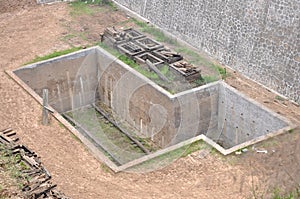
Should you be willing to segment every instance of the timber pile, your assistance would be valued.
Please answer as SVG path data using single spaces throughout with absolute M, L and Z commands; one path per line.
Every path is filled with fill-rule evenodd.
M 27 182 L 23 185 L 22 190 L 24 198 L 33 199 L 45 198 L 58 199 L 69 199 L 65 195 L 56 190 L 56 186 L 50 181 L 51 177 L 50 173 L 45 169 L 36 153 L 27 148 L 26 146 L 18 144 L 19 139 L 16 134 L 16 132 L 11 129 L 7 129 L 0 131 L 0 144 L 1 146 L 0 150 L 5 150 L 4 154 L 8 156 L 13 154 L 15 157 L 19 157 L 16 164 L 27 165 L 22 167 L 23 168 L 20 172 L 27 177 Z
M 173 64 L 174 67 L 181 72 L 186 76 L 187 76 L 200 72 L 200 69 L 197 67 L 185 61 L 178 61 Z
M 153 52 L 156 56 L 165 61 L 169 64 L 171 64 L 175 62 L 179 61 L 183 59 L 182 55 L 167 48 L 162 48 L 164 49 L 159 49 Z
M 140 62 L 141 64 L 145 64 L 160 77 L 161 80 L 166 81 L 166 79 L 161 74 L 157 72 L 158 70 L 153 69 L 151 65 L 167 65 L 175 71 L 185 77 L 185 79 L 191 82 L 200 78 L 201 76 L 201 72 L 200 67 L 195 66 L 186 62 L 181 54 L 173 51 L 154 40 L 131 28 L 124 30 L 118 30 L 114 27 L 107 27 L 101 37 L 101 42 L 102 42 L 116 49 L 121 53 L 125 54 L 131 58 L 136 62 Z M 146 54 L 152 58 L 148 58 L 148 62 L 146 62 L 147 58 L 146 59 L 142 59 L 145 54 Z M 158 63 L 154 62 L 157 61 Z

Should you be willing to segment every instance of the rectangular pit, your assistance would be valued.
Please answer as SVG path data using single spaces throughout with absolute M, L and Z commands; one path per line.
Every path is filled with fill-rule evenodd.
M 138 31 L 131 28 L 128 29 L 126 29 L 122 32 L 126 33 L 126 34 L 130 39 L 135 40 L 146 37 L 141 33 Z
M 152 51 L 156 49 L 164 47 L 163 46 L 163 45 L 159 43 L 154 40 L 147 37 L 143 38 L 141 38 L 136 40 L 136 43 L 139 45 L 143 48 L 147 50 Z
M 225 83 L 220 81 L 172 95 L 127 65 L 123 63 L 99 47 L 94 47 L 63 56 L 22 67 L 13 71 L 6 72 L 42 104 L 42 89 L 47 88 L 49 92 L 49 103 L 56 111 L 52 114 L 72 131 L 92 152 L 98 159 L 104 162 L 115 171 L 123 170 L 198 140 L 203 140 L 214 147 L 225 155 L 255 143 L 289 130 L 294 126 L 285 119 L 243 95 Z M 117 123 L 128 125 L 133 129 L 132 134 L 136 137 L 140 137 L 150 139 L 162 148 L 161 150 L 153 151 L 149 154 L 134 154 L 121 155 L 130 159 L 120 159 L 119 165 L 103 154 L 106 153 L 117 154 L 104 147 L 104 153 L 98 148 L 97 141 L 103 144 L 106 138 L 89 136 L 81 132 L 77 124 L 77 129 L 64 119 L 61 114 L 77 111 L 100 101 L 108 108 Z M 82 128 L 95 135 L 97 125 L 90 128 L 89 123 L 92 119 L 84 120 L 81 113 L 76 120 Z M 124 148 L 121 142 L 119 148 Z
M 127 42 L 117 46 L 117 49 L 128 56 L 131 57 L 138 55 L 145 52 L 141 47 L 134 43 L 130 41 L 128 42 Z
M 156 65 L 156 66 L 164 63 L 164 61 L 160 59 L 159 58 L 154 56 L 153 54 L 147 52 L 142 54 L 141 54 L 134 57 L 138 63 L 142 64 L 146 63 L 146 60 L 149 60 L 152 64 Z

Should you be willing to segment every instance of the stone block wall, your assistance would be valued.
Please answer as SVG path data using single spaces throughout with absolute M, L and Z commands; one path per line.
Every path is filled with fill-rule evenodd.
M 300 103 L 300 0 L 247 0 L 243 1 L 229 0 L 114 0 L 117 2 L 151 21 L 152 23 L 184 40 L 199 49 L 205 51 L 222 63 L 227 65 L 247 76 L 284 95 L 294 101 Z

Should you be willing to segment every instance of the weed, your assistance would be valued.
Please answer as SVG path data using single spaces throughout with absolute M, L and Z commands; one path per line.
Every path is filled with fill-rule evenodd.
M 286 100 L 282 97 L 278 95 L 277 96 L 276 94 L 275 99 L 280 101 L 284 101 Z
M 203 80 L 206 84 L 209 83 L 219 80 L 218 79 L 216 76 L 203 76 L 203 78 L 202 76 Z
M 163 66 L 160 70 L 161 73 L 166 76 L 168 74 L 169 70 L 169 66 L 167 65 L 163 65 Z
M 190 154 L 196 151 L 198 151 L 202 149 L 206 148 L 206 145 L 203 140 L 201 140 L 199 141 L 193 142 L 192 144 L 187 146 L 187 147 L 182 155 L 182 157 L 185 157 Z
M 21 158 L 19 154 L 15 155 L 11 153 L 13 152 L 0 145 L 0 164 L 1 170 L 2 170 L 8 173 L 11 178 L 15 180 L 14 185 L 15 186 L 16 186 L 20 189 L 22 188 L 24 181 L 25 181 L 30 178 L 29 177 L 21 172 L 21 171 L 24 167 L 25 169 L 28 168 L 26 164 L 25 166 L 25 163 L 21 161 Z M 3 190 L 3 187 L 0 187 L 0 193 L 2 188 Z
M 274 190 L 273 197 L 271 198 L 276 199 L 296 199 L 300 197 L 300 189 L 296 189 L 296 190 L 287 194 L 283 194 L 283 195 L 279 193 L 281 192 L 279 188 L 275 188 Z
M 113 10 L 111 11 L 116 11 L 117 9 L 117 8 L 113 2 L 109 0 L 80 0 L 70 3 L 72 10 L 70 14 L 73 16 L 84 15 L 84 14 L 89 15 L 93 15 L 98 10 L 102 8 L 98 7 L 95 10 L 95 7 L 92 7 L 89 5 L 108 6 Z
M 120 60 L 126 64 L 132 67 L 133 68 L 138 68 L 139 66 L 135 61 L 125 55 L 121 55 L 118 57 L 119 59 Z
M 77 36 L 74 34 L 68 34 L 64 36 L 60 39 L 63 41 L 67 41 Z
M 133 60 L 127 56 L 119 53 L 117 50 L 113 49 L 102 43 L 98 45 L 113 55 L 117 57 L 118 57 L 119 60 L 126 64 L 130 66 L 137 71 L 146 77 L 153 80 L 158 80 L 159 78 L 157 74 L 155 73 L 144 69 L 138 64 Z
M 70 14 L 72 15 L 70 16 L 84 15 L 82 14 L 90 15 L 94 14 L 94 12 L 91 7 L 88 6 L 88 4 L 82 1 L 76 1 L 71 3 L 70 3 L 72 10 Z
M 59 122 L 59 126 L 62 128 L 65 128 L 65 125 L 61 122 Z
M 294 129 L 290 129 L 289 131 L 288 129 L 288 133 L 293 133 L 294 131 Z
M 41 56 L 37 56 L 36 58 L 29 62 L 24 64 L 25 65 L 30 64 L 41 61 L 57 57 L 63 55 L 77 51 L 82 49 L 82 47 L 75 47 L 73 48 L 61 51 L 56 51 L 48 55 L 40 57 Z
M 223 80 L 226 79 L 227 73 L 226 68 L 221 68 L 223 67 L 216 66 L 217 69 Z
M 110 47 L 103 43 L 98 43 L 99 46 L 110 53 L 111 54 L 115 56 L 116 57 L 118 57 L 122 55 L 123 54 L 121 54 L 116 50 Z
M 100 167 L 104 172 L 109 173 L 111 172 L 111 169 L 105 164 L 100 164 Z
M 133 167 L 134 171 L 136 169 L 145 169 L 149 168 L 152 169 L 156 167 L 167 165 L 166 163 L 169 163 L 181 157 L 185 157 L 194 152 L 199 150 L 207 148 L 209 146 L 202 140 L 198 140 L 200 141 L 193 142 L 192 144 L 188 145 L 182 147 L 169 152 L 149 160 L 142 163 Z

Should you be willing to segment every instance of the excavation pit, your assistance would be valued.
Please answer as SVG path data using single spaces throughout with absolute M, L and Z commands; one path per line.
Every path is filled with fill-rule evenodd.
M 38 102 L 42 103 L 42 89 L 49 89 L 49 105 L 55 110 L 53 115 L 75 134 L 91 151 L 96 158 L 105 163 L 114 171 L 121 171 L 140 164 L 144 162 L 199 140 L 204 141 L 225 155 L 271 137 L 288 131 L 294 127 L 289 121 L 245 96 L 222 81 L 216 82 L 175 94 L 171 94 L 127 65 L 117 59 L 99 47 L 94 47 L 63 56 L 25 66 L 13 71 L 6 71 L 10 76 L 33 96 Z M 95 105 L 103 110 L 111 120 L 107 120 L 95 109 Z M 142 150 L 137 143 L 142 143 L 149 153 Z M 119 130 L 124 128 L 128 136 Z M 139 142 L 131 141 L 130 136 Z

